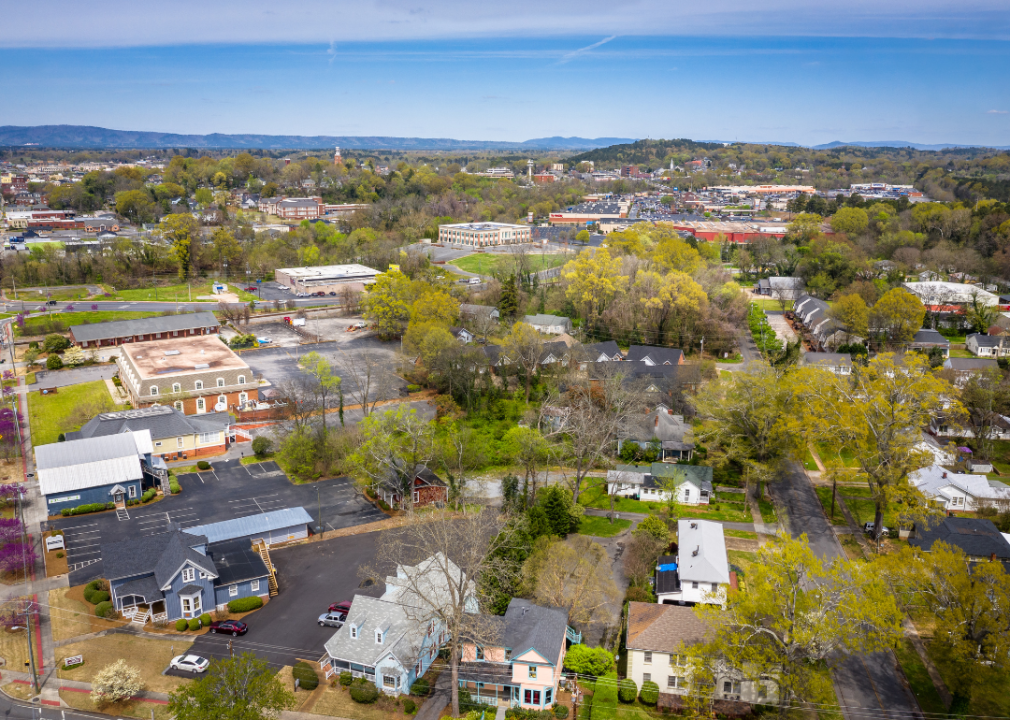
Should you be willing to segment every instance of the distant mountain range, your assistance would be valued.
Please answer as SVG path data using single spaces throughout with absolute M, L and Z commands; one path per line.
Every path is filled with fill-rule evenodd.
M 90 126 L 62 125 L 40 126 L 0 126 L 0 146 L 32 146 L 64 148 L 111 149 L 141 148 L 148 149 L 177 148 L 212 149 L 316 150 L 338 146 L 347 149 L 392 150 L 586 150 L 633 142 L 630 138 L 605 138 L 555 137 L 534 139 L 523 142 L 473 141 L 444 138 L 414 138 L 394 137 L 269 135 L 247 134 L 214 134 L 204 135 L 114 130 Z
M 975 148 L 1010 149 L 1010 145 L 995 146 L 980 144 L 973 145 L 969 144 L 926 144 L 895 140 L 887 141 L 846 142 L 836 141 L 815 146 L 812 148 L 820 150 L 846 146 L 903 148 L 908 147 L 919 150 L 941 150 L 955 148 Z

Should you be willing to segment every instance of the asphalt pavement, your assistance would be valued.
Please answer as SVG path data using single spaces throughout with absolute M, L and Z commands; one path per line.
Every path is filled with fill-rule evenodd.
M 36 385 L 30 387 L 59 388 L 81 383 L 92 382 L 98 380 L 111 379 L 118 370 L 118 365 L 113 364 L 109 365 L 97 365 L 53 371 L 36 371 Z
M 843 660 L 834 668 L 833 677 L 839 703 L 846 720 L 863 720 L 867 717 L 878 717 L 900 720 L 922 717 L 922 712 L 910 691 L 893 654 L 889 651 L 864 655 L 853 655 Z M 777 503 L 786 508 L 790 534 L 794 537 L 805 534 L 814 553 L 822 559 L 845 558 L 844 551 L 834 534 L 811 484 L 800 466 L 794 463 L 788 471 L 784 472 L 778 484 L 770 486 Z

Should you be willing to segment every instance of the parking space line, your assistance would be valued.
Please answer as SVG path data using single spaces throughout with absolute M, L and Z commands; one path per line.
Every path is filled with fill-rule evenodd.
M 217 481 L 220 482 L 220 478 L 216 475 L 216 471 L 212 469 L 211 471 Z

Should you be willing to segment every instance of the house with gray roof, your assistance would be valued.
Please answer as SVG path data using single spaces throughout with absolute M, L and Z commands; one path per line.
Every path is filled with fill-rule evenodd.
M 725 605 L 730 579 L 728 559 L 722 523 L 686 518 L 681 518 L 678 522 L 677 555 L 660 557 L 656 574 L 656 601 L 661 604 L 677 604 L 696 603 Z
M 152 443 L 152 452 L 166 461 L 214 456 L 227 451 L 232 417 L 228 412 L 222 412 L 189 416 L 173 407 L 162 404 L 143 408 L 102 413 L 88 421 L 80 430 L 66 434 L 67 441 L 89 438 L 110 436 L 130 431 L 146 430 L 150 432 Z
M 655 462 L 650 465 L 636 465 L 618 464 L 614 470 L 608 471 L 607 479 L 608 493 L 647 501 L 666 502 L 673 492 L 677 503 L 692 505 L 708 505 L 713 494 L 713 469 L 709 467 L 692 465 Z
M 101 561 L 85 569 L 96 577 L 104 577 L 109 581 L 111 600 L 116 610 L 140 626 L 149 621 L 170 621 L 195 618 L 216 609 L 223 610 L 232 599 L 256 596 L 269 599 L 269 572 L 263 559 L 245 539 L 213 543 L 205 536 L 176 528 L 167 533 L 134 537 L 123 541 L 101 544 Z
M 1010 566 L 1010 543 L 1007 538 L 991 520 L 982 518 L 962 517 L 946 517 L 942 518 L 929 517 L 916 522 L 908 541 L 911 546 L 920 548 L 923 552 L 929 552 L 937 541 L 942 541 L 959 549 L 973 562 L 1000 561 L 1006 567 Z
M 134 319 L 76 325 L 71 326 L 69 332 L 71 341 L 83 348 L 120 345 L 125 343 L 203 335 L 215 334 L 219 333 L 220 325 L 212 312 L 198 312 L 138 319 Z
M 1010 353 L 1010 338 L 1003 336 L 992 336 L 987 334 L 977 333 L 968 334 L 966 338 L 965 348 L 974 355 L 981 358 L 988 358 L 1007 357 Z
M 524 316 L 524 322 L 539 332 L 546 334 L 551 334 L 556 335 L 564 333 L 570 333 L 572 329 L 572 324 L 570 318 L 562 316 L 558 316 L 542 314 Z
M 936 330 L 930 329 L 923 329 L 916 332 L 908 346 L 909 350 L 924 352 L 928 352 L 934 348 L 940 349 L 943 353 L 944 357 L 949 357 L 950 349 L 950 341 Z
M 952 371 L 954 376 L 953 385 L 962 389 L 972 375 L 993 371 L 998 372 L 999 367 L 996 358 L 952 358 L 948 357 L 942 365 L 942 369 Z
M 35 457 L 40 489 L 48 516 L 58 515 L 64 510 L 87 504 L 100 503 L 113 505 L 123 512 L 130 501 L 139 499 L 145 490 L 167 483 L 167 470 L 160 458 L 153 457 L 152 439 L 148 430 L 122 432 L 115 435 L 58 442 L 35 447 Z
M 803 353 L 801 365 L 815 367 L 826 370 L 837 375 L 851 375 L 853 366 L 851 356 L 847 353 L 811 352 Z
M 991 506 L 1003 509 L 1010 507 L 1010 487 L 999 481 L 990 481 L 985 475 L 960 473 L 948 470 L 941 466 L 935 464 L 910 473 L 908 481 L 927 498 L 943 509 L 952 511 L 973 512 L 984 506 Z
M 658 459 L 662 462 L 690 461 L 695 447 L 692 425 L 684 421 L 683 415 L 674 415 L 664 406 L 660 406 L 637 421 L 633 418 L 621 433 L 618 439 L 617 453 L 619 457 L 625 445 L 631 443 L 642 449 L 654 446 L 658 454 Z

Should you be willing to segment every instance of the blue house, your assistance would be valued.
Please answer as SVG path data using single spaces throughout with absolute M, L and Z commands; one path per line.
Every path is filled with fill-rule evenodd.
M 193 618 L 216 609 L 224 609 L 229 601 L 238 598 L 256 596 L 269 599 L 270 573 L 264 560 L 247 539 L 235 539 L 209 544 L 207 536 L 176 530 L 171 532 L 102 545 L 101 569 L 110 584 L 111 599 L 116 610 L 141 625 L 150 620 L 172 621 L 181 618 Z
M 138 499 L 146 489 L 167 484 L 167 469 L 160 457 L 152 457 L 153 449 L 151 435 L 148 430 L 122 432 L 118 434 L 42 445 L 35 448 L 36 464 L 41 491 L 48 515 L 58 515 L 64 509 L 92 503 L 114 503 L 116 507 L 124 510 L 128 501 Z

